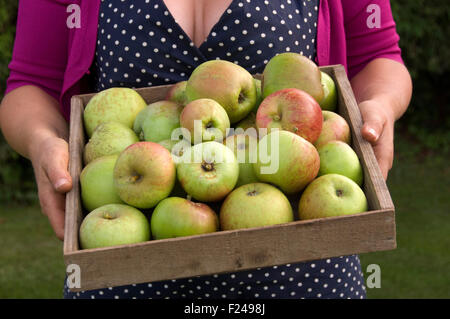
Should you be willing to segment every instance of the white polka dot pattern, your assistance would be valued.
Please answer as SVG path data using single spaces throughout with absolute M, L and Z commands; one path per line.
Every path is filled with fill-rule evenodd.
M 200 46 L 196 47 L 189 37 L 175 20 L 162 0 L 142 1 L 121 0 L 116 2 L 102 1 L 100 10 L 95 60 L 92 70 L 95 78 L 96 91 L 118 86 L 137 87 L 168 84 L 186 80 L 194 68 L 203 62 L 214 59 L 228 60 L 244 67 L 252 73 L 261 73 L 271 57 L 282 52 L 300 52 L 311 59 L 315 59 L 315 44 L 318 9 L 318 0 L 290 1 L 234 0 L 213 27 L 208 36 Z

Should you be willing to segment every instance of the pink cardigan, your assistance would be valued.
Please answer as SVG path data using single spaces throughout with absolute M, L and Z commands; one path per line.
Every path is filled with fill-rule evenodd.
M 88 73 L 94 58 L 96 42 L 100 0 L 20 0 L 19 5 L 17 29 L 12 60 L 9 65 L 10 71 L 5 94 L 23 85 L 34 85 L 41 88 L 60 102 L 62 115 L 69 120 L 71 96 L 83 92 L 81 79 Z M 388 58 L 403 63 L 398 43 L 399 39 L 388 0 L 320 0 L 317 36 L 317 65 L 341 64 L 345 66 L 350 78 L 359 72 L 367 63 L 376 58 Z M 68 28 L 66 23 L 69 15 L 66 8 L 71 4 L 79 4 L 81 8 L 81 28 Z M 374 4 L 378 5 L 381 20 L 379 28 L 368 28 L 367 20 L 373 12 L 367 8 Z

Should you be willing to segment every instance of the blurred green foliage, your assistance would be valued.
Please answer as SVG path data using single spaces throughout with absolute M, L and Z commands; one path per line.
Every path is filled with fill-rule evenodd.
M 411 73 L 414 84 L 414 92 L 411 104 L 407 112 L 397 124 L 398 132 L 406 133 L 412 137 L 412 141 L 418 143 L 427 149 L 437 151 L 441 154 L 448 154 L 450 137 L 449 97 L 450 91 L 450 54 L 448 37 L 450 33 L 450 7 L 447 0 L 392 0 L 391 4 L 398 31 L 401 37 L 400 44 L 405 62 Z M 30 163 L 21 157 L 8 146 L 0 133 L 0 201 L 32 199 L 35 192 L 35 186 Z M 0 95 L 4 90 L 8 71 L 7 66 L 11 58 L 16 19 L 17 5 L 17 0 L 0 0 Z

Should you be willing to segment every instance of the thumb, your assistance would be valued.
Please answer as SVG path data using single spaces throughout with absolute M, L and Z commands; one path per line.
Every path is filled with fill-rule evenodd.
M 68 171 L 68 164 L 69 160 L 68 151 L 64 149 L 65 150 L 56 150 L 47 156 L 47 160 L 45 161 L 44 168 L 49 180 L 56 192 L 64 193 L 68 192 L 72 187 L 72 179 Z
M 361 113 L 363 120 L 363 126 L 361 130 L 361 133 L 364 138 L 371 143 L 376 143 L 381 135 L 383 131 L 385 122 L 386 122 L 385 117 L 379 112 L 377 112 L 377 108 L 370 107 L 369 105 L 365 105 L 362 102 L 360 106 Z

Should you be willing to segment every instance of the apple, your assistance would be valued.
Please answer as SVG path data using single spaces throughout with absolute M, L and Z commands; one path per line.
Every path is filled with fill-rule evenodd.
M 157 143 L 163 140 L 170 139 L 171 137 L 172 131 L 180 126 L 180 122 L 179 120 L 183 107 L 175 102 L 162 100 L 150 104 L 137 115 L 133 127 L 136 134 L 143 140 Z
M 142 212 L 135 208 L 124 204 L 108 204 L 97 208 L 88 214 L 83 220 L 80 227 L 79 236 L 80 242 L 82 249 L 87 249 L 138 243 L 150 240 L 150 226 L 146 217 Z
M 317 149 L 320 157 L 320 167 L 318 175 L 319 176 L 333 173 L 343 175 L 351 179 L 356 183 L 361 186 L 363 182 L 363 171 L 358 157 L 354 150 L 347 144 L 341 141 L 329 141 L 328 143 L 324 144 Z
M 107 122 L 119 122 L 132 129 L 136 117 L 139 112 L 147 106 L 147 104 L 143 98 L 135 91 L 129 88 L 116 88 L 118 87 L 104 90 L 94 95 L 90 100 L 86 106 L 83 114 L 84 126 L 88 137 L 90 137 L 97 126 L 102 123 Z
M 256 123 L 256 113 L 252 111 L 248 116 L 236 124 L 236 125 L 233 130 L 234 135 L 235 134 L 242 134 L 244 133 L 248 135 L 251 135 L 257 138 L 258 137 L 258 133 Z
M 152 214 L 150 223 L 151 227 L 151 232 L 154 239 L 161 239 L 196 235 L 214 232 L 219 229 L 219 222 L 217 214 L 207 205 L 203 203 L 196 203 L 190 200 L 178 197 L 170 197 L 161 201 L 155 208 Z
M 190 152 L 183 154 L 181 160 L 177 165 L 177 177 L 181 185 L 186 192 L 196 200 L 204 202 L 212 202 L 221 200 L 232 191 L 236 184 L 239 176 L 239 165 L 233 151 L 228 148 L 224 145 L 214 141 L 197 144 L 191 147 Z
M 259 106 L 263 100 L 262 91 L 262 84 L 261 80 L 254 78 L 254 80 L 256 87 L 256 102 L 252 112 L 256 113 L 258 109 Z
M 238 180 L 235 186 L 236 187 L 250 183 L 254 183 L 259 181 L 253 169 L 253 163 L 255 163 L 257 159 L 257 148 L 258 140 L 254 136 L 243 134 L 239 134 L 235 135 L 231 135 L 225 139 L 224 144 L 233 151 L 238 161 L 239 165 L 239 175 Z
M 103 205 L 115 203 L 124 203 L 119 196 L 114 187 L 113 174 L 114 168 L 118 155 L 111 155 L 98 158 L 92 161 L 83 168 L 80 175 L 81 197 L 83 205 L 89 212 Z
M 309 184 L 300 197 L 298 212 L 300 220 L 330 217 L 353 214 L 367 211 L 368 207 L 366 196 L 360 187 L 350 179 L 342 175 L 336 174 L 328 174 L 319 177 Z
M 348 144 L 352 143 L 351 142 L 351 133 L 349 125 L 343 117 L 336 113 L 331 111 L 322 111 L 323 116 L 323 120 L 322 129 L 318 139 L 313 143 L 316 148 L 326 143 L 333 140 L 339 140 Z
M 290 52 L 285 52 L 272 57 L 266 65 L 263 72 L 262 87 L 263 97 L 265 98 L 276 91 L 287 88 L 296 88 L 304 91 L 311 95 L 318 103 L 323 100 L 324 92 L 321 80 L 321 72 L 315 63 L 302 55 L 298 53 Z
M 172 87 L 168 92 L 165 99 L 176 103 L 184 107 L 187 103 L 187 99 L 185 94 L 185 90 L 187 82 L 188 81 L 180 81 L 172 86 Z
M 176 175 L 176 169 L 170 152 L 162 146 L 156 143 L 143 141 L 133 144 L 120 153 L 115 166 L 113 175 L 115 188 L 122 200 L 129 205 L 139 208 L 151 208 L 157 205 L 158 202 L 167 197 L 171 192 L 174 186 Z
M 124 150 L 125 148 L 134 143 L 139 142 L 139 139 L 132 129 L 118 122 L 106 122 L 98 125 L 85 147 L 83 152 L 84 158 L 84 163 L 87 164 L 93 160 L 100 157 L 110 155 L 117 154 Z
M 290 131 L 304 138 L 312 143 L 319 137 L 322 129 L 323 117 L 321 108 L 314 98 L 304 91 L 294 88 L 287 88 L 275 92 L 266 97 L 260 105 L 256 117 L 256 124 L 259 129 L 263 128 L 267 128 L 269 133 L 272 128 Z
M 208 141 L 213 141 L 222 142 L 226 136 L 228 127 L 230 129 L 230 122 L 227 113 L 223 107 L 214 100 L 207 98 L 201 98 L 188 103 L 184 108 L 180 116 L 180 121 L 181 127 L 188 129 L 190 133 L 192 143 L 195 144 Z
M 234 190 L 227 196 L 222 205 L 220 211 L 220 225 L 222 230 L 231 230 L 256 227 L 260 227 L 290 222 L 294 220 L 294 214 L 290 203 L 287 197 L 278 189 L 271 185 L 263 183 L 251 183 L 239 187 Z
M 272 184 L 279 187 L 285 194 L 293 194 L 301 191 L 317 176 L 320 166 L 320 160 L 319 155 L 315 147 L 305 139 L 289 131 L 274 131 L 261 138 L 258 144 L 258 157 L 257 162 L 253 164 L 253 168 L 256 175 L 260 181 Z
M 189 102 L 202 98 L 209 98 L 218 102 L 226 111 L 229 117 L 231 123 L 237 123 L 248 115 L 255 106 L 257 97 L 255 82 L 251 74 L 241 66 L 225 60 L 210 60 L 203 63 L 196 67 L 189 78 L 185 90 L 187 98 Z
M 323 111 L 324 110 L 333 111 L 336 109 L 337 105 L 337 96 L 336 87 L 333 79 L 326 73 L 322 71 L 321 72 L 321 81 L 324 92 L 324 96 L 320 103 L 319 103 Z

